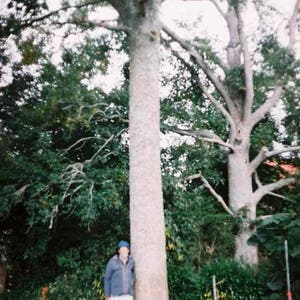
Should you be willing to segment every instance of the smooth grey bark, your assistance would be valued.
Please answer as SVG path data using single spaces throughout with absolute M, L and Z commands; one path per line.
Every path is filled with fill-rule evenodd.
M 130 186 L 130 214 L 131 250 L 136 262 L 136 300 L 168 300 L 168 295 L 165 238 L 165 229 L 160 161 L 160 117 L 159 78 L 159 60 L 160 33 L 161 27 L 158 16 L 159 1 L 126 1 L 126 5 L 120 1 L 113 1 L 123 23 L 129 28 L 130 54 L 130 77 L 129 98 L 130 168 L 129 172 Z

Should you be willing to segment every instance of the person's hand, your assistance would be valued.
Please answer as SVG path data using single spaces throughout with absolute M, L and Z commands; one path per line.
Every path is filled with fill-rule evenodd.
M 107 296 L 105 296 L 105 300 L 109 300 L 110 298 Z

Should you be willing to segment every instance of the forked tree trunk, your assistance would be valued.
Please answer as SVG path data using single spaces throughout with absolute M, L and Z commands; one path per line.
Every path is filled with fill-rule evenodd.
M 233 153 L 229 155 L 228 169 L 229 191 L 229 204 L 231 209 L 241 220 L 241 225 L 240 230 L 235 239 L 235 259 L 247 265 L 254 265 L 258 263 L 258 255 L 257 246 L 248 243 L 248 239 L 252 236 L 255 231 L 253 226 L 256 218 L 256 207 L 253 203 L 252 176 L 251 169 L 249 165 L 249 131 L 245 125 L 244 127 L 240 124 L 241 143 L 235 145 Z
M 249 160 L 250 136 L 255 126 L 264 119 L 267 114 L 280 98 L 283 90 L 283 83 L 281 79 L 266 88 L 264 103 L 257 108 L 258 102 L 255 96 L 253 59 L 256 55 L 250 53 L 245 27 L 243 23 L 242 11 L 245 7 L 245 1 L 211 1 L 226 22 L 228 28 L 229 40 L 226 48 L 227 54 L 227 62 L 222 62 L 224 73 L 226 79 L 222 81 L 216 71 L 215 67 L 211 68 L 210 64 L 203 57 L 202 52 L 198 53 L 193 45 L 179 37 L 175 32 L 164 26 L 164 30 L 190 54 L 194 63 L 199 66 L 214 87 L 213 91 L 218 93 L 227 105 L 217 100 L 202 81 L 203 74 L 196 76 L 196 72 L 192 71 L 192 76 L 198 83 L 201 90 L 226 120 L 230 129 L 229 138 L 226 142 L 214 132 L 210 133 L 192 130 L 185 130 L 184 133 L 205 141 L 209 141 L 229 148 L 228 174 L 229 192 L 228 198 L 229 208 L 224 198 L 216 192 L 202 174 L 196 174 L 190 178 L 201 178 L 204 184 L 230 215 L 241 220 L 240 231 L 235 240 L 235 259 L 245 264 L 254 265 L 258 262 L 257 246 L 249 244 L 249 239 L 255 231 L 254 225 L 257 205 L 264 196 L 275 190 L 297 182 L 295 178 L 284 178 L 268 184 L 260 182 L 256 171 L 265 159 L 284 152 L 299 151 L 299 147 L 286 147 L 281 151 L 270 151 L 264 145 L 250 163 Z M 296 42 L 297 22 L 300 10 L 300 0 L 295 0 L 294 8 L 289 23 L 289 39 L 288 50 L 292 52 Z M 223 10 L 226 2 L 228 11 Z M 186 62 L 185 57 L 181 61 Z M 190 63 L 186 63 L 190 69 Z M 255 185 L 252 178 L 255 177 Z M 241 78 L 237 79 L 238 73 Z

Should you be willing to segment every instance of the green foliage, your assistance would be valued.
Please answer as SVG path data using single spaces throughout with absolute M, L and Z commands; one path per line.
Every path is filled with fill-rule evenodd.
M 200 188 L 186 189 L 179 187 L 174 190 L 164 190 L 166 225 L 167 229 L 166 231 L 168 255 L 169 263 L 173 262 L 175 264 L 181 263 L 191 265 L 197 270 L 204 264 L 218 257 L 231 257 L 234 246 L 234 237 L 235 229 L 237 225 L 235 219 L 223 212 L 216 201 L 207 194 L 207 191 Z
M 252 237 L 252 241 L 259 244 L 262 253 L 270 258 L 271 267 L 269 267 L 268 278 L 268 286 L 273 292 L 284 294 L 285 288 L 285 264 L 284 241 L 288 240 L 289 255 L 290 273 L 292 289 L 296 299 L 300 296 L 300 287 L 299 285 L 300 275 L 298 267 L 300 262 L 300 247 L 299 249 L 300 241 L 300 228 L 299 207 L 296 210 L 291 210 L 284 213 L 279 213 L 265 219 L 257 225 L 257 234 Z M 293 205 L 297 205 L 296 201 Z
M 264 72 L 268 73 L 278 79 L 285 82 L 290 78 L 294 78 L 297 73 L 297 70 L 299 70 L 299 62 L 296 61 L 294 55 L 287 49 L 281 46 L 277 40 L 274 36 L 270 35 L 265 38 L 265 39 L 261 41 L 261 53 L 264 59 Z
M 168 279 L 170 296 L 170 300 L 181 300 L 179 299 L 192 300 L 199 299 L 200 292 L 200 288 L 199 284 L 200 280 L 199 274 L 193 272 L 191 266 L 185 265 L 180 265 L 172 263 L 168 265 Z
M 275 121 L 270 117 L 266 117 L 263 121 L 258 123 L 254 128 L 253 130 L 253 134 L 251 136 L 251 155 L 257 155 L 257 154 L 261 149 L 261 148 L 265 146 L 269 148 L 269 149 L 272 148 L 272 144 L 274 140 L 278 139 L 280 135 L 278 131 L 279 129 L 277 125 L 276 127 Z
M 216 285 L 219 295 L 218 299 L 235 300 L 242 299 L 240 300 L 263 299 L 264 291 L 260 278 L 255 274 L 253 270 L 248 267 L 244 267 L 237 262 L 230 260 L 219 260 L 204 266 L 201 270 L 199 275 L 200 279 L 201 295 L 200 299 L 207 300 L 212 299 L 212 279 L 213 275 L 216 276 Z
M 241 6 L 246 4 L 247 0 L 228 0 L 228 2 L 230 6 L 234 7 L 235 10 L 239 9 L 240 7 Z
M 237 93 L 244 94 L 246 90 L 245 77 L 245 72 L 243 67 L 233 67 L 226 72 L 226 78 L 225 82 L 229 89 L 236 92 L 234 93 Z

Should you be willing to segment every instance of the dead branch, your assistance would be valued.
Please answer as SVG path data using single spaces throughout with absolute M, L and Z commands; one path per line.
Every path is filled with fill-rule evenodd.
M 253 74 L 252 63 L 248 47 L 247 39 L 246 35 L 244 31 L 244 24 L 242 19 L 240 10 L 237 10 L 238 30 L 241 47 L 244 59 L 245 80 L 246 88 L 246 92 L 244 110 L 244 117 L 247 121 L 250 117 L 253 103 L 254 95 Z
M 228 112 L 218 100 L 213 97 L 211 93 L 209 93 L 207 89 L 201 82 L 199 78 L 198 78 L 197 82 L 200 88 L 206 96 L 215 106 L 222 114 L 225 118 L 229 124 L 231 128 L 232 136 L 235 136 L 236 128 L 236 126 L 231 116 Z
M 106 147 L 109 142 L 115 138 L 115 136 L 113 133 L 105 142 L 97 151 L 90 159 L 85 161 L 86 163 L 90 164 L 95 158 L 96 157 L 97 157 L 100 152 Z
M 92 137 L 88 137 L 82 138 L 80 139 L 70 146 L 60 154 L 63 155 L 64 155 L 72 149 L 79 144 L 83 143 L 83 145 L 78 148 L 76 149 L 78 149 L 82 148 L 87 141 L 93 139 L 101 139 L 100 137 L 90 136 Z
M 231 100 L 227 90 L 220 80 L 215 74 L 214 71 L 209 68 L 202 58 L 197 52 L 191 45 L 192 44 L 188 42 L 181 38 L 172 30 L 167 26 L 163 25 L 162 29 L 175 41 L 185 50 L 186 50 L 198 65 L 203 71 L 215 87 L 225 101 L 230 111 L 231 110 L 235 110 L 234 106 Z
M 252 115 L 251 122 L 253 127 L 259 122 L 264 119 L 265 115 L 271 110 L 271 108 L 275 106 L 276 102 L 278 102 L 279 99 L 283 90 L 283 85 L 280 81 L 274 89 L 272 94 Z
M 40 22 L 51 17 L 51 16 L 58 15 L 60 12 L 68 10 L 74 8 L 80 8 L 87 7 L 87 6 L 99 4 L 99 0 L 94 0 L 96 1 L 91 1 L 86 3 L 75 5 L 67 5 L 60 8 L 56 10 L 50 12 L 42 16 L 35 18 L 31 18 L 23 21 L 22 27 L 27 27 L 32 25 L 32 24 Z
M 296 182 L 296 178 L 285 178 L 287 179 L 282 179 L 274 183 L 263 185 L 262 185 L 254 192 L 253 196 L 253 200 L 256 205 L 257 205 L 265 195 L 269 194 L 275 190 L 279 189 L 283 187 L 287 186 L 291 184 L 295 184 Z
M 255 181 L 257 185 L 259 188 L 263 186 L 258 176 L 258 173 L 255 171 L 254 175 Z M 268 194 L 273 196 L 276 197 L 283 199 L 287 199 L 287 197 L 281 195 L 273 192 L 269 192 Z
M 214 189 L 202 174 L 201 171 L 200 173 L 189 176 L 184 178 L 183 181 L 187 181 L 196 179 L 200 178 L 204 185 L 214 197 L 222 206 L 227 213 L 232 216 L 235 216 L 234 212 L 228 207 L 224 200 Z
M 205 130 L 192 130 L 170 129 L 170 131 L 180 134 L 189 136 L 193 137 L 198 140 L 205 141 L 212 143 L 214 143 L 229 149 L 232 151 L 234 151 L 234 149 L 231 144 L 229 144 L 225 142 L 217 135 L 211 131 Z
M 300 146 L 291 146 L 289 147 L 277 150 L 269 151 L 267 147 L 263 147 L 256 157 L 251 161 L 250 166 L 252 173 L 255 172 L 255 171 L 260 164 L 266 159 L 270 157 L 278 155 L 283 153 L 290 152 L 295 152 L 300 151 Z

